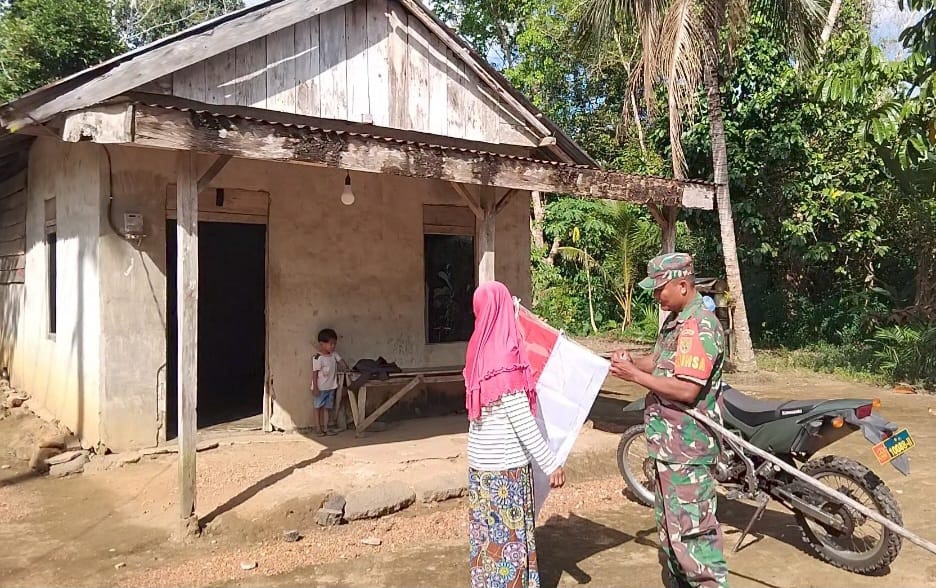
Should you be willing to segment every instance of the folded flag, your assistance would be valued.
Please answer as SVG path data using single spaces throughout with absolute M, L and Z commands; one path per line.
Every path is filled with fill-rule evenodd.
M 554 329 L 523 307 L 518 306 L 518 318 L 522 340 L 529 360 L 538 402 L 536 420 L 551 449 L 556 455 L 559 462 L 564 464 L 607 376 L 610 366 L 609 362 L 568 338 L 558 330 Z M 533 463 L 535 510 L 537 516 L 550 490 L 547 475 Z

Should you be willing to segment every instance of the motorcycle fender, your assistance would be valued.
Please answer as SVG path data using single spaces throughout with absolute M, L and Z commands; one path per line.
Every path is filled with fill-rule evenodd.
M 898 430 L 898 425 L 885 419 L 881 416 L 872 414 L 862 419 L 858 419 L 852 411 L 845 419 L 849 424 L 861 429 L 866 440 L 874 446 L 886 437 L 885 433 L 892 434 Z M 910 475 L 910 466 L 908 456 L 904 454 L 890 461 L 890 463 L 897 471 L 906 476 Z

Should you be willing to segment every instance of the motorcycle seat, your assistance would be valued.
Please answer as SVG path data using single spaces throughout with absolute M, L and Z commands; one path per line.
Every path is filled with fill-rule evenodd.
M 776 420 L 796 417 L 806 413 L 822 402 L 821 400 L 769 401 L 756 399 L 730 387 L 726 386 L 722 393 L 723 403 L 725 407 L 733 416 L 746 425 L 754 427 Z

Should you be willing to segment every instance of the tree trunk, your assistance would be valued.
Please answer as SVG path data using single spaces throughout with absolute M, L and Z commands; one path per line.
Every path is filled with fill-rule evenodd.
M 825 24 L 820 37 L 820 50 L 824 51 L 830 39 L 835 26 L 840 9 L 842 0 L 832 0 L 830 5 Z
M 917 263 L 915 281 L 916 290 L 913 304 L 917 307 L 936 306 L 936 261 L 933 260 L 936 255 L 936 249 L 931 249 L 925 245 L 920 247 L 920 252 L 917 256 Z
M 661 225 L 661 254 L 674 253 L 676 250 L 676 238 L 679 207 L 675 206 L 667 206 L 662 209 L 662 214 L 664 222 Z M 658 331 L 661 330 L 668 313 L 660 306 L 658 309 Z M 674 175 L 679 179 L 685 179 L 681 171 L 677 172 L 674 164 Z
M 590 274 L 587 263 L 586 264 L 586 274 L 588 290 L 588 295 L 589 313 L 590 323 L 593 333 L 598 333 L 598 328 L 596 324 L 593 297 L 593 289 Z
M 710 55 L 705 59 L 704 72 L 704 84 L 706 90 L 712 149 L 714 177 L 716 188 L 716 200 L 727 279 L 732 298 L 735 304 L 734 313 L 734 330 L 733 337 L 736 347 L 735 365 L 739 371 L 756 371 L 757 369 L 743 292 L 741 274 L 738 258 L 729 187 L 727 147 L 726 143 L 717 65 L 714 55 Z
M 546 199 L 546 194 L 535 191 L 531 193 L 532 211 L 532 215 L 530 221 L 530 228 L 533 245 L 536 250 L 543 252 L 543 262 L 549 265 L 554 265 L 561 243 L 557 237 L 548 250 L 546 250 L 545 229 Z
M 545 236 L 544 232 L 545 220 L 545 198 L 541 192 L 535 191 L 531 193 L 532 208 L 531 227 L 531 234 L 534 246 L 540 250 L 545 249 Z

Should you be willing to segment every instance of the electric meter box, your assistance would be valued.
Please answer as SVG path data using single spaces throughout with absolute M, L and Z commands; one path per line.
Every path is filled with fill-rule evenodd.
M 139 235 L 143 233 L 143 215 L 138 213 L 124 213 L 123 217 L 124 223 L 124 233 L 130 235 Z

